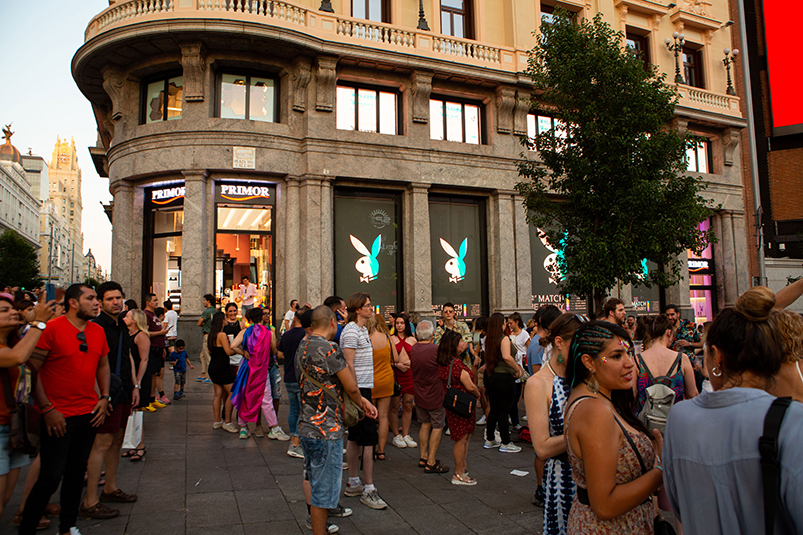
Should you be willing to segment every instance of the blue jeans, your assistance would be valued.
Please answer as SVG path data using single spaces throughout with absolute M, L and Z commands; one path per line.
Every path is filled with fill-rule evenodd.
M 269 376 L 271 391 L 271 395 L 272 399 L 276 400 L 280 398 L 282 393 L 281 390 L 281 377 L 278 364 L 275 364 L 269 368 Z
M 300 401 L 301 397 L 299 385 L 298 383 L 289 383 L 285 382 L 285 389 L 288 395 L 289 405 L 288 427 L 289 426 L 288 432 L 292 436 L 298 436 L 297 430 L 298 428 L 298 422 L 300 410 Z
M 333 509 L 337 507 L 341 490 L 342 478 L 342 440 L 327 440 L 302 437 L 301 442 L 304 452 L 306 477 L 309 481 L 311 486 L 311 506 L 326 509 Z

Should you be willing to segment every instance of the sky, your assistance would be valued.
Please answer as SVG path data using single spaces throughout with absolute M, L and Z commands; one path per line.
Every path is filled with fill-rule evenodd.
M 83 43 L 84 32 L 90 20 L 109 5 L 106 0 L 41 0 L 32 3 L 0 1 L 0 19 L 3 23 L 0 33 L 0 124 L 12 124 L 12 144 L 22 153 L 27 154 L 29 150 L 50 162 L 57 137 L 74 138 L 82 177 L 84 253 L 90 248 L 97 261 L 104 270 L 111 270 L 111 225 L 100 204 L 111 201 L 108 180 L 97 176 L 87 148 L 97 144 L 97 128 L 89 101 L 82 95 L 72 77 L 70 68 L 73 55 Z

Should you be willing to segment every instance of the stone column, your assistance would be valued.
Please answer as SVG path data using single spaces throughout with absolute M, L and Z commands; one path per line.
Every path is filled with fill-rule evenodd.
M 300 240 L 299 195 L 299 179 L 295 177 L 287 177 L 286 182 L 284 218 L 285 226 L 284 234 L 285 238 L 284 243 L 285 247 L 284 254 L 285 261 L 284 280 L 285 288 L 278 294 L 284 296 L 284 301 L 277 303 L 276 317 L 280 321 L 291 300 L 300 298 L 300 272 L 301 268 L 300 257 Z
M 129 183 L 122 180 L 115 181 L 111 188 L 114 200 L 112 232 L 112 255 L 111 278 L 123 286 L 125 292 L 135 298 L 136 294 L 132 293 L 132 284 L 135 270 L 135 258 L 141 258 L 140 254 L 135 254 L 132 248 L 132 230 L 136 227 L 133 217 L 133 211 L 134 187 Z
M 694 315 L 690 300 L 689 280 L 687 264 L 687 253 L 684 252 L 677 256 L 677 260 L 682 263 L 681 272 L 682 270 L 681 280 L 675 285 L 665 289 L 666 304 L 674 304 L 679 306 L 681 315 L 685 319 L 694 320 Z
M 186 341 L 188 355 L 195 356 L 201 351 L 202 334 L 196 324 L 203 309 L 203 295 L 214 292 L 214 288 L 208 282 L 208 273 L 214 273 L 214 255 L 209 255 L 208 219 L 214 219 L 210 190 L 211 183 L 206 170 L 187 170 L 182 172 L 185 179 L 184 220 L 182 233 L 181 294 L 181 313 L 178 325 L 178 336 Z
M 432 290 L 431 267 L 430 229 L 428 190 L 430 184 L 412 183 L 404 196 L 403 217 L 404 231 L 403 235 L 404 277 L 404 294 L 405 310 L 418 313 L 422 318 L 432 316 Z
M 143 280 L 142 273 L 143 266 L 142 255 L 145 246 L 144 241 L 144 233 L 145 201 L 144 188 L 133 188 L 131 212 L 132 213 L 131 226 L 131 250 L 130 252 L 132 268 L 132 273 L 129 288 L 131 296 L 135 299 L 140 299 L 144 298 Z M 152 248 L 152 243 L 147 245 Z
M 737 261 L 735 255 L 735 240 L 733 224 L 733 216 L 732 212 L 725 210 L 720 211 L 722 235 L 721 237 L 722 245 L 722 256 L 719 260 L 723 265 L 723 272 L 724 278 L 723 283 L 725 303 L 724 301 L 724 307 L 731 307 L 735 305 L 735 301 L 739 294 L 737 280 Z
M 523 197 L 519 195 L 513 195 L 514 222 L 516 245 L 516 278 L 517 306 L 520 310 L 525 311 L 532 312 L 532 272 L 530 242 L 530 232 L 529 225 L 526 219 L 526 209 L 523 203 Z
M 489 199 L 488 205 L 490 213 L 487 238 L 488 246 L 489 296 L 491 312 L 499 312 L 507 314 L 517 309 L 516 252 L 514 204 L 512 192 L 502 191 L 497 191 Z
M 314 175 L 305 175 L 301 180 L 301 184 L 299 200 L 300 206 L 300 214 L 304 214 L 303 222 L 300 226 L 300 294 L 299 300 L 302 304 L 307 302 L 313 305 L 321 304 L 326 296 L 322 296 L 321 284 L 322 270 L 321 250 L 322 238 L 321 184 L 323 176 Z
M 745 217 L 745 213 L 741 211 L 732 213 L 732 219 L 734 239 L 734 249 L 736 269 L 736 276 L 737 296 L 745 292 L 751 287 L 751 283 L 748 260 L 749 250 L 748 240 L 749 238 L 746 230 Z
M 320 245 L 321 263 L 321 278 L 320 282 L 321 288 L 322 300 L 329 296 L 334 294 L 334 254 L 333 231 L 333 191 L 332 186 L 334 179 L 329 176 L 323 176 L 321 183 L 321 220 L 320 233 L 321 241 Z
M 725 278 L 723 258 L 723 244 L 722 239 L 723 235 L 722 228 L 722 219 L 720 213 L 714 213 L 711 218 L 713 231 L 718 240 L 712 247 L 714 262 L 714 278 L 716 291 L 717 309 L 720 310 L 724 308 L 725 300 L 726 302 L 724 284 Z

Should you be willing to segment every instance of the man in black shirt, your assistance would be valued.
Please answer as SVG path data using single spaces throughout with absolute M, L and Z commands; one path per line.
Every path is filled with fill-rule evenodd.
M 290 408 L 288 417 L 289 431 L 291 438 L 291 443 L 287 451 L 287 455 L 298 458 L 304 458 L 303 452 L 297 430 L 300 405 L 300 392 L 296 370 L 296 355 L 298 347 L 307 334 L 307 330 L 310 326 L 311 310 L 303 307 L 296 312 L 290 329 L 283 334 L 278 345 L 278 354 L 279 360 L 284 359 L 284 378 L 285 388 L 288 394 Z M 307 319 L 306 326 L 303 325 L 303 319 Z
M 123 295 L 122 288 L 117 282 L 109 281 L 101 284 L 96 291 L 101 304 L 101 312 L 93 321 L 104 329 L 109 349 L 108 357 L 111 374 L 117 375 L 121 379 L 122 389 L 118 399 L 103 423 L 98 429 L 87 464 L 87 492 L 80 509 L 81 516 L 98 519 L 112 518 L 119 515 L 119 510 L 106 506 L 102 502 L 130 503 L 137 500 L 137 496 L 125 493 L 117 487 L 116 477 L 125 430 L 132 405 L 138 404 L 140 394 L 135 363 L 130 352 L 130 339 L 127 328 L 119 316 L 123 308 Z M 106 466 L 106 482 L 102 493 L 98 497 L 98 484 L 104 462 Z

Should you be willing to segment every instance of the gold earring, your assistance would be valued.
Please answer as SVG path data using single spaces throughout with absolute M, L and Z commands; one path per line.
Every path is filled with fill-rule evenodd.
M 594 372 L 592 372 L 591 377 L 588 382 L 587 385 L 588 389 L 591 393 L 595 394 L 599 392 L 599 385 L 594 375 Z
M 716 377 L 718 377 L 722 376 L 722 372 L 716 366 L 712 368 L 711 373 L 713 375 Z

